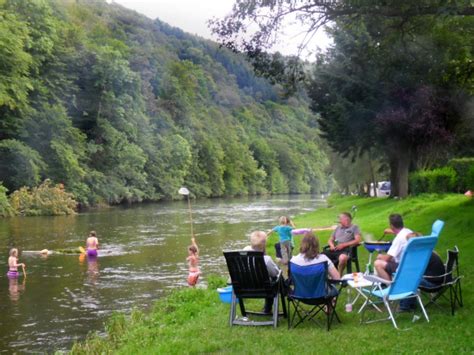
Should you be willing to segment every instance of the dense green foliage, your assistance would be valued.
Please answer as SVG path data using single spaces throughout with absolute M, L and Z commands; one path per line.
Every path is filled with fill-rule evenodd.
M 159 21 L 155 21 L 105 1 L 0 0 L 0 181 L 12 192 L 24 186 L 34 187 L 46 178 L 64 185 L 82 205 L 176 198 L 179 187 L 185 183 L 196 196 L 214 196 L 288 192 L 297 193 L 326 191 L 326 174 L 327 158 L 321 150 L 314 116 L 303 99 L 284 99 L 280 94 L 281 89 L 254 75 L 244 57 L 219 48 L 217 44 L 186 34 Z
M 430 193 L 439 193 L 452 192 L 457 184 L 456 184 L 458 177 L 455 170 L 450 167 L 446 167 L 429 170 L 422 170 L 412 173 L 409 178 L 410 190 L 411 194 Z
M 452 167 L 456 171 L 457 177 L 456 192 L 464 192 L 469 189 L 474 189 L 474 158 L 456 158 L 458 159 L 453 159 L 449 161 L 448 166 Z
M 8 191 L 4 186 L 0 184 L 0 217 L 4 217 L 11 216 L 13 212 L 8 199 L 7 192 Z
M 429 170 L 422 170 L 414 172 L 410 174 L 410 190 L 411 194 L 429 193 L 456 192 L 464 193 L 465 191 L 474 189 L 474 158 L 457 158 L 449 161 L 448 165 L 446 167 Z
M 77 204 L 71 193 L 66 192 L 62 184 L 53 185 L 50 180 L 45 180 L 42 184 L 37 187 L 31 188 L 23 187 L 11 194 L 9 198 L 9 201 L 11 209 L 15 214 L 23 216 L 48 215 L 67 215 L 74 214 Z
M 208 278 L 209 289 L 192 289 L 186 288 L 174 291 L 166 298 L 158 301 L 154 309 L 146 314 L 135 310 L 129 317 L 118 313 L 107 323 L 105 336 L 91 335 L 87 341 L 74 345 L 72 354 L 110 353 L 119 354 L 144 353 L 290 353 L 378 353 L 382 350 L 388 353 L 431 353 L 435 351 L 453 353 L 470 353 L 474 350 L 471 335 L 473 327 L 472 307 L 474 295 L 472 278 L 466 277 L 462 278 L 463 288 L 464 308 L 459 308 L 453 317 L 449 312 L 449 301 L 443 300 L 441 308 L 429 307 L 427 311 L 430 318 L 429 324 L 422 319 L 412 324 L 413 314 L 399 314 L 397 323 L 407 331 L 396 331 L 390 322 L 360 325 L 360 316 L 357 312 L 345 313 L 343 309 L 347 292 L 342 293 L 337 307 L 342 323 L 334 325 L 329 332 L 311 322 L 306 322 L 294 330 L 288 330 L 286 322 L 282 322 L 276 330 L 270 327 L 228 327 L 229 305 L 220 303 L 215 289 L 225 284 L 225 279 Z M 474 262 L 470 255 L 474 248 L 474 240 L 468 237 L 474 227 L 474 201 L 459 195 L 424 195 L 419 197 L 404 199 L 337 198 L 331 200 L 329 207 L 299 217 L 294 220 L 298 226 L 328 225 L 333 223 L 335 216 L 342 211 L 350 210 L 352 205 L 358 205 L 358 213 L 354 222 L 360 226 L 363 236 L 372 235 L 380 236 L 388 224 L 388 214 L 395 212 L 402 213 L 407 227 L 426 234 L 430 233 L 433 221 L 438 218 L 447 222 L 435 249 L 444 260 L 447 249 L 457 245 L 460 250 L 460 270 L 463 275 L 470 275 L 474 270 Z M 360 247 L 359 257 L 362 266 L 367 262 L 368 253 Z M 324 244 L 330 232 L 322 232 L 320 237 Z M 263 303 L 258 301 L 254 305 L 257 310 Z M 357 308 L 363 304 L 358 300 Z M 270 244 L 277 240 L 272 237 Z
M 393 195 L 403 197 L 408 195 L 408 176 L 410 171 L 445 165 L 451 157 L 473 154 L 474 138 L 472 100 L 474 86 L 472 40 L 474 33 L 474 7 L 472 1 L 456 0 L 446 2 L 437 0 L 420 2 L 408 0 L 378 2 L 375 7 L 373 1 L 357 1 L 270 0 L 266 1 L 236 1 L 232 11 L 223 18 L 214 20 L 212 27 L 224 45 L 246 51 L 259 72 L 290 85 L 306 79 L 308 96 L 312 99 L 312 109 L 318 113 L 321 130 L 329 145 L 343 157 L 356 156 L 366 151 L 389 166 Z M 300 46 L 313 50 L 311 40 L 318 29 L 329 23 L 328 30 L 334 44 L 326 51 L 319 54 L 316 66 L 264 53 L 285 30 L 287 22 L 297 22 L 305 35 Z M 311 66 L 314 73 L 305 76 L 303 71 Z
M 357 22 L 352 19 L 341 20 L 331 30 L 336 45 L 325 54 L 320 56 L 309 90 L 314 110 L 321 114 L 320 124 L 324 136 L 335 150 L 344 155 L 353 154 L 370 149 L 375 151 L 389 163 L 393 195 L 404 197 L 408 192 L 408 173 L 415 168 L 447 163 L 449 158 L 456 155 L 455 142 L 465 135 L 465 126 L 472 118 L 472 113 L 468 113 L 473 92 L 471 79 L 466 80 L 472 55 L 466 47 L 474 30 L 474 20 L 470 18 L 447 17 L 439 18 L 418 18 L 410 20 L 411 24 L 405 29 L 400 29 L 401 18 L 379 20 L 369 16 Z M 469 134 L 474 137 L 472 129 Z

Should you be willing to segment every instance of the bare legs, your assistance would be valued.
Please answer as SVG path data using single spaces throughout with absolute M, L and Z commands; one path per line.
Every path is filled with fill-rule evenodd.
M 377 275 L 382 278 L 386 280 L 391 280 L 391 276 L 387 273 L 386 269 L 387 263 L 386 261 L 377 259 L 376 261 L 375 259 L 374 265 Z
M 341 253 L 339 256 L 338 270 L 340 275 L 344 275 L 344 273 L 343 273 L 348 261 L 348 256 L 345 254 Z

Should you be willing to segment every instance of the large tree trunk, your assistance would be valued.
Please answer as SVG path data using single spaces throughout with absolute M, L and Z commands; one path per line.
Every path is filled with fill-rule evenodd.
M 408 180 L 410 161 L 411 155 L 409 149 L 404 149 L 401 147 L 395 152 L 391 152 L 390 159 L 390 165 L 391 173 L 390 171 L 391 185 L 391 196 L 397 196 L 403 198 L 408 196 Z
M 398 188 L 398 196 L 402 198 L 407 197 L 408 195 L 408 181 L 410 161 L 410 157 L 408 153 L 407 155 L 401 155 L 399 158 L 398 168 L 397 172 Z
M 397 174 L 398 164 L 397 159 L 393 158 L 395 157 L 390 157 L 389 161 L 390 171 L 391 192 L 391 196 L 394 197 L 399 195 L 398 183 L 397 178 Z

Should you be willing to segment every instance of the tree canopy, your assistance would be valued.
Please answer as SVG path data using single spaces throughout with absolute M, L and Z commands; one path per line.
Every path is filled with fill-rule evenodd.
M 265 52 L 278 36 L 282 26 L 289 18 L 299 22 L 309 38 L 324 24 L 328 24 L 327 30 L 334 42 L 327 52 L 319 54 L 312 69 L 299 77 L 306 85 L 314 113 L 320 114 L 319 122 L 323 137 L 334 150 L 344 156 L 357 156 L 369 151 L 389 162 L 393 193 L 398 196 L 406 196 L 408 192 L 408 171 L 429 161 L 436 164 L 457 153 L 456 142 L 474 136 L 474 132 L 468 122 L 474 121 L 472 105 L 474 63 L 472 58 L 474 27 L 474 8 L 469 1 L 396 1 L 390 1 L 374 6 L 373 2 L 330 2 L 283 0 L 279 1 L 237 1 L 231 14 L 224 18 L 213 22 L 214 31 L 220 35 L 221 43 L 233 49 L 246 51 L 257 67 L 266 69 L 265 75 L 272 76 L 276 56 Z M 273 76 L 278 80 L 295 83 L 294 75 Z M 305 64 L 299 62 L 292 68 L 300 74 Z M 308 43 L 303 41 L 302 48 Z
M 158 20 L 154 21 L 118 5 L 99 0 L 6 0 L 0 2 L 0 180 L 11 194 L 23 186 L 34 187 L 46 179 L 63 184 L 81 204 L 116 203 L 178 198 L 177 190 L 183 184 L 188 186 L 195 196 L 212 197 L 267 193 L 300 193 L 325 191 L 327 187 L 326 169 L 328 160 L 321 147 L 315 115 L 310 111 L 308 100 L 303 96 L 284 98 L 282 86 L 256 76 L 244 56 L 221 48 L 217 44 L 185 33 Z

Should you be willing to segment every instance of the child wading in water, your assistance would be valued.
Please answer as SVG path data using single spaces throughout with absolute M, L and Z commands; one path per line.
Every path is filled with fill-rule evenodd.
M 27 266 L 23 263 L 18 263 L 18 249 L 14 248 L 12 248 L 9 253 L 9 257 L 8 261 L 9 269 L 7 276 L 11 278 L 17 278 L 19 275 L 18 268 L 19 266 L 23 267 Z
M 195 238 L 191 238 L 192 246 L 191 244 L 188 248 L 188 256 L 186 260 L 187 260 L 189 268 L 189 272 L 187 280 L 189 287 L 193 287 L 197 284 L 200 273 L 199 266 L 199 251 Z
M 291 232 L 295 226 L 289 218 L 285 216 L 280 216 L 279 221 L 280 225 L 277 226 L 267 233 L 267 237 L 273 232 L 277 232 L 279 236 L 280 245 L 281 249 L 282 260 L 281 261 L 283 265 L 287 265 L 289 260 L 292 255 L 292 236 Z
M 99 244 L 96 233 L 95 231 L 91 231 L 87 239 L 86 244 L 87 255 L 90 257 L 96 257 L 98 254 L 97 250 L 99 246 Z

